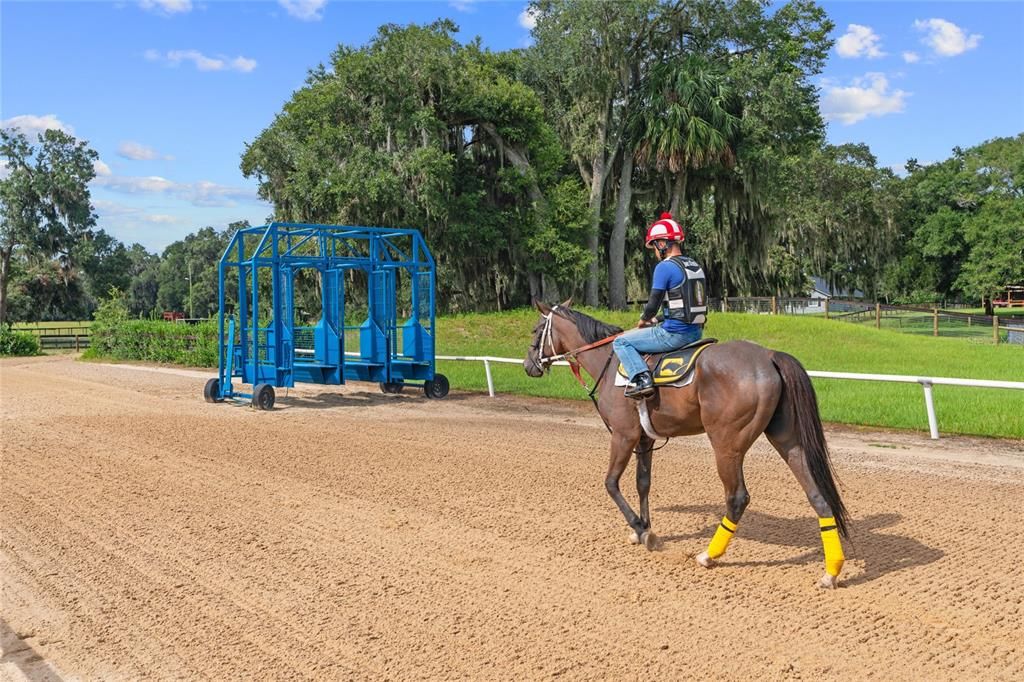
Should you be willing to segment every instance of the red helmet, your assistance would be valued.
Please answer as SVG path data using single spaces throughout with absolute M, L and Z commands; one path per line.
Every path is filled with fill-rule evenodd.
M 661 214 L 660 219 L 651 225 L 646 234 L 645 244 L 649 249 L 653 241 L 660 239 L 679 242 L 684 240 L 684 232 L 678 223 L 672 219 L 671 213 L 667 212 Z

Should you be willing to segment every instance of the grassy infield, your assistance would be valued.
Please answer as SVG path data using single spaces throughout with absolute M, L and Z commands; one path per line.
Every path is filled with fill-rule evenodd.
M 809 369 L 820 370 L 1024 381 L 1024 347 L 1003 345 L 994 346 L 956 338 L 935 338 L 809 317 L 775 316 L 717 312 L 710 317 L 705 334 L 722 340 L 747 339 L 793 354 Z M 816 384 L 823 419 L 832 422 L 928 430 L 922 392 L 918 385 L 817 379 Z M 940 431 L 1024 439 L 1024 394 L 1020 391 L 936 386 L 934 391 Z M 521 310 L 502 313 L 439 317 L 439 355 L 485 355 L 514 358 L 524 357 L 537 316 L 534 310 Z M 583 400 L 587 397 L 566 368 L 557 368 L 544 379 L 529 379 L 520 365 L 495 365 L 491 366 L 497 392 Z M 439 361 L 438 366 L 456 389 L 486 391 L 486 382 L 482 363 Z M 602 319 L 625 327 L 635 324 L 636 312 L 587 311 Z M 48 323 L 63 327 L 89 323 Z
M 1024 347 L 1004 345 L 994 346 L 953 338 L 931 338 L 821 319 L 719 312 L 710 317 L 705 334 L 722 340 L 748 339 L 794 355 L 809 369 L 816 370 L 1024 381 Z M 928 431 L 922 391 L 919 385 L 815 379 L 823 420 L 851 424 L 883 426 Z M 1024 393 L 1015 390 L 936 386 L 934 394 L 940 432 L 1024 438 Z M 524 310 L 505 313 L 447 317 L 439 320 L 438 353 L 448 355 L 487 355 L 522 359 L 530 342 L 530 333 L 538 318 L 537 312 Z M 562 398 L 587 399 L 567 368 L 556 368 L 544 379 L 529 379 L 520 365 L 492 365 L 496 391 Z M 438 367 L 458 389 L 487 390 L 482 363 L 439 362 Z M 633 326 L 637 314 L 590 311 L 599 318 L 623 326 Z

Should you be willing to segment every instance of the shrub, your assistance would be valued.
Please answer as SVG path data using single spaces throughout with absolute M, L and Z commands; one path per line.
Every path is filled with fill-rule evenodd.
M 200 367 L 213 367 L 217 365 L 217 326 L 215 322 L 206 322 L 194 325 L 160 320 L 141 320 L 129 319 L 127 303 L 124 293 L 112 288 L 109 298 L 100 305 L 91 328 L 90 349 L 85 353 L 85 357 L 124 360 L 136 360 L 178 364 Z
M 39 342 L 35 335 L 30 333 L 13 331 L 9 326 L 4 325 L 0 325 L 0 356 L 32 356 L 40 354 L 40 347 Z

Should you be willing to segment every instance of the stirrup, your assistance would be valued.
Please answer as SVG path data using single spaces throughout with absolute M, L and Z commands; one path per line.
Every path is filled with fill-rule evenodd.
M 655 390 L 652 376 L 648 372 L 639 376 L 639 381 L 630 383 L 624 390 L 624 396 L 637 400 L 643 400 L 653 395 Z

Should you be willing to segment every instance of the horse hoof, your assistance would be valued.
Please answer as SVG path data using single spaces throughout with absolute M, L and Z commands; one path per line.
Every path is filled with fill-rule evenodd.
M 706 551 L 696 556 L 697 563 L 706 568 L 710 568 L 715 565 L 715 561 L 710 557 Z
M 838 586 L 838 578 L 826 573 L 819 581 L 818 586 L 824 589 L 836 589 Z
M 651 531 L 645 531 L 642 535 L 640 539 L 642 543 L 648 551 L 654 551 L 661 548 L 661 544 L 660 539 Z
M 641 539 L 635 530 L 631 530 L 628 537 L 629 543 L 633 545 L 641 544 Z

